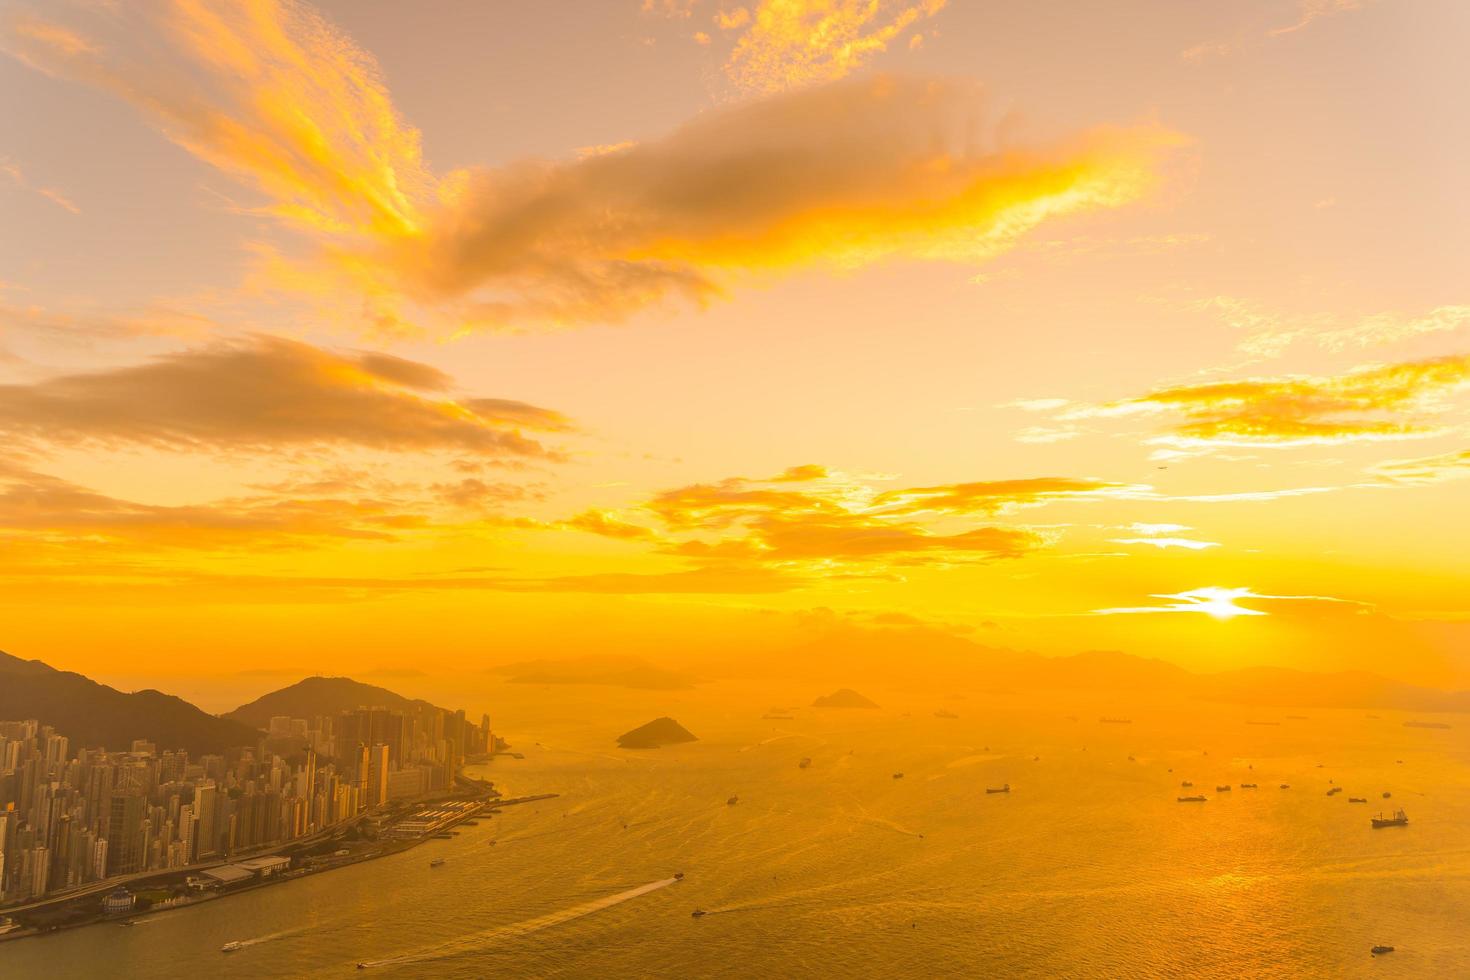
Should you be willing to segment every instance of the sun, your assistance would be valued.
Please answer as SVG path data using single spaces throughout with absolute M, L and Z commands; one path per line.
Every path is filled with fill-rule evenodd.
M 1194 589 L 1186 592 L 1160 597 L 1181 600 L 1177 608 L 1183 611 L 1200 612 L 1219 620 L 1227 620 L 1240 616 L 1258 616 L 1267 615 L 1262 611 L 1237 605 L 1235 600 L 1257 597 L 1250 588 L 1227 588 L 1211 586 Z

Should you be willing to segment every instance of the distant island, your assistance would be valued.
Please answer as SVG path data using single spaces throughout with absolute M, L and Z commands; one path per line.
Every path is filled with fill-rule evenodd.
M 878 709 L 878 705 L 869 699 L 850 689 L 843 688 L 830 695 L 818 697 L 812 703 L 812 707 L 829 708 Z
M 657 748 L 661 746 L 696 741 L 698 738 L 673 719 L 668 717 L 660 717 L 644 725 L 625 733 L 616 739 L 620 748 L 634 749 Z

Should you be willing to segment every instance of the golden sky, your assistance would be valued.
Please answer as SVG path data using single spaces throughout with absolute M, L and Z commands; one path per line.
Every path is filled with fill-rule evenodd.
M 1470 7 L 1456 0 L 1242 0 L 1230 3 L 1004 4 L 947 0 L 621 0 L 543 5 L 71 0 L 0 7 L 0 618 L 0 647 L 77 670 L 203 673 L 292 665 L 332 673 L 408 660 L 444 669 L 613 650 L 681 664 L 740 650 L 778 653 L 818 630 L 878 639 L 899 655 L 963 641 L 1047 654 L 1115 648 L 1207 671 L 1254 664 L 1374 671 L 1418 683 L 1470 687 L 1470 193 L 1470 135 L 1462 124 Z

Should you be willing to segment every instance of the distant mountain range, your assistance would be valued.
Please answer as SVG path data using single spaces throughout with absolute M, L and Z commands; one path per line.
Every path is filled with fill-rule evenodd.
M 226 719 L 258 729 L 268 729 L 271 717 L 309 718 L 316 715 L 330 715 L 364 706 L 374 706 L 400 710 L 411 707 L 437 708 L 427 701 L 406 698 L 385 688 L 359 682 L 346 677 L 311 676 L 287 687 L 269 693 L 222 716 Z
M 208 714 L 182 699 L 150 689 L 127 694 L 72 672 L 60 671 L 34 660 L 28 661 L 0 652 L 0 719 L 15 720 L 36 719 L 70 738 L 72 747 L 104 747 L 110 750 L 126 751 L 137 738 L 153 742 L 161 749 L 185 748 L 193 755 L 222 752 L 229 747 L 256 743 L 259 734 L 252 725 Z
M 506 676 L 511 683 L 542 684 L 579 684 L 609 686 L 643 690 L 684 690 L 694 687 L 694 680 L 690 675 L 674 670 L 655 666 L 639 658 L 619 656 L 590 656 L 579 658 L 517 662 L 490 668 L 486 672 Z

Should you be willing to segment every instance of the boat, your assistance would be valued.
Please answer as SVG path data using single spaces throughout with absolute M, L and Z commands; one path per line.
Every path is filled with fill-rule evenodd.
M 1239 788 L 1246 789 L 1253 789 L 1258 788 L 1257 783 L 1242 783 Z
M 1228 783 L 1224 785 L 1217 785 L 1216 790 L 1218 792 L 1226 792 L 1231 791 L 1231 787 Z
M 1131 762 L 1135 762 L 1136 760 L 1134 756 L 1130 754 L 1130 755 L 1127 756 L 1127 761 Z
M 1394 952 L 1396 947 L 1388 945 L 1374 945 L 1370 951 L 1373 956 Z
M 1348 803 L 1366 803 L 1368 799 L 1359 797 L 1352 797 L 1348 799 Z
M 1193 795 L 1191 796 L 1181 796 L 1177 797 L 1177 802 L 1207 802 L 1207 797 L 1200 795 Z
M 1186 780 L 1181 782 L 1181 788 L 1192 788 L 1194 784 L 1190 781 Z
M 1327 791 L 1326 795 L 1330 797 L 1343 791 L 1341 787 L 1332 787 Z
M 707 914 L 704 909 L 696 909 L 690 914 L 696 918 L 701 917 Z
M 1280 784 L 1280 789 L 1288 789 L 1290 788 L 1290 784 L 1284 783 Z
M 1392 796 L 1391 792 L 1386 791 L 1381 794 L 1382 799 L 1388 799 Z
M 245 943 L 242 941 L 230 941 L 221 946 L 221 951 L 226 953 L 236 951 L 245 947 Z
M 989 787 L 985 790 L 987 794 L 1010 793 L 1010 787 L 1008 782 L 1001 787 L 997 788 Z
M 733 806 L 739 803 L 739 799 L 738 795 L 729 797 L 727 800 L 727 806 Z
M 1401 808 L 1394 812 L 1393 816 L 1389 818 L 1385 818 L 1381 813 L 1372 819 L 1371 824 L 1374 829 L 1399 826 L 1406 826 L 1408 823 L 1408 819 L 1404 810 Z
M 811 758 L 807 757 L 803 757 L 799 763 L 799 768 L 804 769 L 811 767 L 812 762 Z
M 892 777 L 895 781 L 896 780 L 904 778 L 904 772 L 895 772 Z
M 445 858 L 435 858 L 428 863 L 431 868 L 435 867 L 439 867 L 445 864 Z
M 676 872 L 673 876 L 674 880 L 678 881 L 684 879 L 684 873 L 680 872 Z

